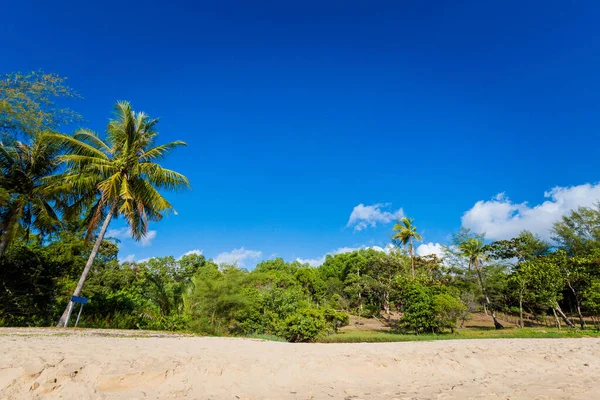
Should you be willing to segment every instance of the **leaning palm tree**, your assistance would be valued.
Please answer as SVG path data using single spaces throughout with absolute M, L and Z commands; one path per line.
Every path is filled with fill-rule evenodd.
M 415 275 L 414 245 L 413 240 L 422 241 L 422 237 L 416 230 L 416 226 L 413 225 L 413 219 L 404 217 L 399 219 L 396 224 L 393 228 L 396 233 L 392 237 L 392 239 L 398 241 L 403 245 L 409 247 L 409 252 L 411 259 L 411 273 L 413 279 Z
M 160 221 L 165 213 L 173 210 L 172 206 L 161 194 L 159 190 L 173 191 L 189 187 L 188 179 L 184 175 L 165 168 L 155 162 L 165 156 L 170 150 L 180 146 L 185 146 L 185 142 L 177 141 L 161 145 L 155 145 L 157 119 L 150 119 L 145 113 L 132 111 L 130 104 L 126 102 L 118 102 L 115 106 L 115 118 L 109 122 L 107 129 L 107 138 L 104 142 L 93 132 L 86 130 L 79 131 L 72 136 L 64 135 L 53 135 L 68 147 L 68 153 L 60 158 L 66 166 L 65 173 L 58 176 L 55 184 L 63 190 L 70 191 L 72 198 L 71 211 L 75 210 L 75 214 L 83 208 L 88 208 L 88 237 L 103 222 L 90 255 L 72 296 L 79 296 L 108 227 L 113 217 L 123 216 L 128 224 L 133 238 L 139 240 L 146 235 L 149 221 Z M 56 326 L 67 326 L 74 304 L 70 301 Z
M 504 327 L 497 320 L 494 309 L 490 301 L 482 276 L 483 261 L 485 260 L 485 251 L 483 239 L 480 237 L 465 237 L 458 245 L 459 254 L 468 260 L 468 264 L 469 270 L 474 269 L 477 275 L 481 289 L 487 305 L 491 312 L 494 323 L 495 329 L 503 329 Z
M 27 144 L 17 141 L 8 146 L 0 142 L 0 169 L 2 173 L 0 180 L 0 189 L 2 193 L 0 201 L 0 257 L 4 254 L 11 240 L 21 232 L 28 242 L 32 231 L 42 234 L 50 233 L 60 226 L 59 219 L 55 210 L 57 195 L 56 191 L 51 188 L 47 181 L 59 168 L 59 158 L 60 144 L 47 133 L 41 133 L 33 137 L 31 143 Z

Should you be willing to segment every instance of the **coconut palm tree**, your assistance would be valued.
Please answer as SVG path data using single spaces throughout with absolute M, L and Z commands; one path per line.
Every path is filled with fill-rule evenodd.
M 411 273 L 413 279 L 415 275 L 414 245 L 413 240 L 422 241 L 422 237 L 416 230 L 416 226 L 413 225 L 413 219 L 405 217 L 399 219 L 393 229 L 396 233 L 392 237 L 392 239 L 397 241 L 404 245 L 409 247 L 409 252 L 411 259 Z
M 160 190 L 175 191 L 189 187 L 188 179 L 184 175 L 162 167 L 156 161 L 161 159 L 171 150 L 179 146 L 184 146 L 185 142 L 177 141 L 161 145 L 155 145 L 157 119 L 151 119 L 142 112 L 134 112 L 128 102 L 117 102 L 114 108 L 115 116 L 108 124 L 106 141 L 102 141 L 93 131 L 81 130 L 72 136 L 56 134 L 52 135 L 67 146 L 69 152 L 60 158 L 66 167 L 66 171 L 57 177 L 56 185 L 62 190 L 71 193 L 73 202 L 71 206 L 77 213 L 88 204 L 93 204 L 88 207 L 88 236 L 103 222 L 90 255 L 74 292 L 72 296 L 79 296 L 108 227 L 113 217 L 123 216 L 129 226 L 132 237 L 138 241 L 146 235 L 149 221 L 160 221 L 165 213 L 174 211 L 172 205 L 161 195 Z M 70 301 L 56 326 L 67 326 L 74 304 Z
M 504 327 L 498 321 L 496 317 L 495 312 L 491 303 L 486 289 L 484 283 L 481 272 L 483 267 L 482 263 L 485 259 L 485 251 L 483 239 L 480 237 L 474 237 L 465 237 L 458 245 L 459 254 L 468 260 L 469 270 L 474 269 L 477 275 L 481 289 L 487 305 L 491 312 L 494 323 L 496 329 L 503 329 Z
M 2 193 L 0 197 L 0 257 L 4 254 L 11 240 L 20 233 L 24 234 L 25 241 L 29 241 L 32 230 L 42 234 L 51 232 L 61 225 L 55 209 L 57 194 L 48 184 L 48 180 L 59 168 L 59 158 L 60 144 L 48 134 L 41 133 L 33 137 L 30 145 L 18 141 L 14 142 L 9 147 L 0 142 L 0 169 L 2 173 L 0 180 L 0 189 Z

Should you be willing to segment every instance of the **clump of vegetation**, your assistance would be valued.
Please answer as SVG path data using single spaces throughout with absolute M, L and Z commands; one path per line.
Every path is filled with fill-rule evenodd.
M 424 333 L 441 333 L 446 330 L 454 333 L 459 320 L 466 317 L 468 313 L 468 308 L 455 293 L 457 292 L 441 286 L 429 286 L 414 282 L 403 281 L 399 286 L 400 297 L 404 306 L 404 311 L 400 320 L 401 328 L 411 331 L 417 334 Z

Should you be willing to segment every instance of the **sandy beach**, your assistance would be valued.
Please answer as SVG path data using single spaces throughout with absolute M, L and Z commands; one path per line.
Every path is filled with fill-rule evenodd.
M 129 333 L 98 331 L 65 331 L 50 329 L 0 329 L 0 399 L 155 399 L 178 398 L 201 399 L 591 399 L 600 398 L 600 339 L 542 339 L 453 340 L 447 341 L 368 344 L 293 344 L 246 339 L 157 335 L 133 336 Z

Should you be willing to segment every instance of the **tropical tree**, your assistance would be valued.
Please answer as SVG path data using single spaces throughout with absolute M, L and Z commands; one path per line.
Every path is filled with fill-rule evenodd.
M 1 231 L 0 248 L 0 257 L 4 254 L 10 242 L 19 232 L 23 233 L 25 241 L 29 241 L 32 229 L 42 234 L 55 230 L 60 224 L 55 207 L 57 193 L 47 181 L 59 168 L 59 158 L 60 144 L 50 134 L 39 134 L 34 137 L 30 145 L 17 141 L 8 146 L 0 142 L 0 168 L 2 172 L 0 179 L 0 189 L 2 193 L 0 201 L 0 227 Z
M 518 272 L 528 284 L 532 292 L 538 301 L 552 309 L 558 327 L 560 328 L 557 313 L 569 327 L 573 328 L 574 324 L 570 321 L 561 308 L 558 301 L 562 299 L 562 292 L 565 287 L 564 264 L 568 262 L 566 254 L 562 249 L 548 254 L 520 263 Z
M 411 259 L 411 275 L 413 279 L 415 275 L 414 245 L 413 240 L 422 241 L 422 237 L 416 230 L 416 226 L 413 225 L 413 219 L 404 217 L 397 221 L 396 225 L 394 225 L 393 230 L 397 232 L 392 236 L 392 239 L 399 242 L 403 245 L 409 247 L 409 252 Z
M 165 213 L 173 210 L 172 206 L 161 194 L 159 190 L 175 191 L 189 186 L 188 179 L 183 175 L 163 167 L 154 161 L 162 159 L 169 151 L 186 143 L 177 141 L 161 145 L 155 145 L 157 119 L 152 119 L 142 112 L 134 112 L 128 102 L 117 102 L 114 108 L 115 116 L 108 124 L 106 142 L 101 140 L 95 133 L 87 130 L 81 130 L 72 136 L 57 134 L 51 135 L 70 149 L 61 159 L 67 170 L 58 177 L 56 185 L 59 190 L 73 194 L 72 208 L 79 210 L 88 203 L 80 199 L 95 200 L 89 209 L 88 235 L 94 231 L 104 219 L 93 248 L 73 294 L 79 296 L 107 229 L 113 217 L 123 216 L 129 226 L 133 238 L 139 240 L 146 235 L 149 221 L 160 221 Z M 67 326 L 74 303 L 70 301 L 59 321 L 57 326 Z
M 460 255 L 468 261 L 469 270 L 473 270 L 476 272 L 478 279 L 486 304 L 490 310 L 494 323 L 495 329 L 504 329 L 503 325 L 499 323 L 496 317 L 494 309 L 490 301 L 482 276 L 483 263 L 485 259 L 486 253 L 483 237 L 476 235 L 465 235 L 462 240 L 458 244 L 458 250 Z
M 564 216 L 558 221 L 554 223 L 552 231 L 554 240 L 560 248 L 566 251 L 569 256 L 584 256 L 600 249 L 600 203 L 596 203 L 593 207 L 580 207 L 576 210 L 572 210 L 569 214 Z
M 81 121 L 81 116 L 68 108 L 61 107 L 56 104 L 56 100 L 61 100 L 60 105 L 64 104 L 64 99 L 81 97 L 72 89 L 66 85 L 66 78 L 54 73 L 45 73 L 41 71 L 36 71 L 25 74 L 15 73 L 0 75 L 0 136 L 5 142 L 32 137 L 42 131 L 56 130 L 59 126 Z
M 485 251 L 490 257 L 508 262 L 512 260 L 516 260 L 516 264 L 512 265 L 513 273 L 509 276 L 508 283 L 510 288 L 513 289 L 518 298 L 519 308 L 519 327 L 524 328 L 523 311 L 523 306 L 524 300 L 527 294 L 527 290 L 530 283 L 526 274 L 519 273 L 520 263 L 542 256 L 548 253 L 550 249 L 550 245 L 531 232 L 524 230 L 516 237 L 509 240 L 501 240 L 495 241 L 485 246 Z

